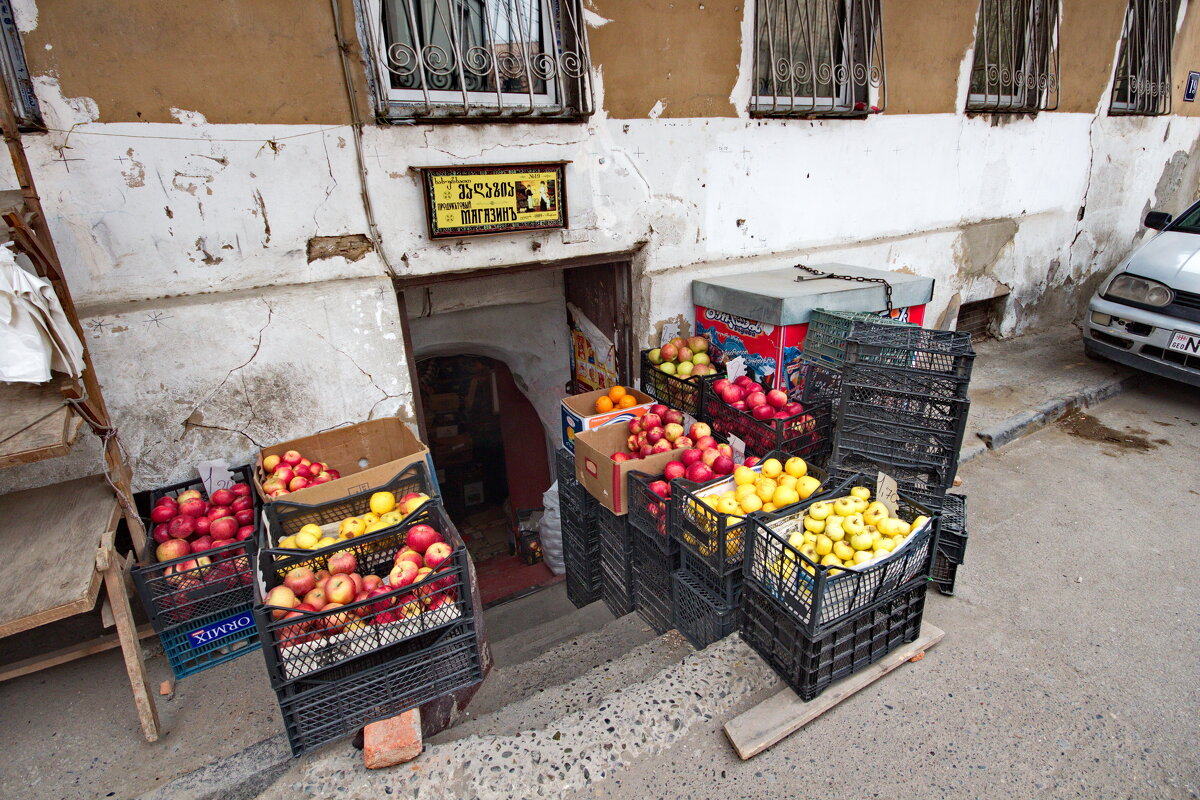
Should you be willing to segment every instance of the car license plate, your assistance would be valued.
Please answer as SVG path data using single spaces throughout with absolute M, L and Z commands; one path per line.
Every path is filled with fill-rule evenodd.
M 1168 349 L 1193 355 L 1200 355 L 1200 336 L 1194 336 L 1178 331 L 1173 333 L 1172 339 Z

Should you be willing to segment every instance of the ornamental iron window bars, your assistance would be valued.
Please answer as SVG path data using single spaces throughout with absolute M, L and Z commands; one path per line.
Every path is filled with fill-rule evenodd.
M 967 107 L 967 111 L 990 111 L 1023 113 L 1057 109 L 1059 93 L 1059 69 L 1058 36 L 1060 9 L 1059 0 L 981 0 L 976 31 L 974 61 L 971 73 Z
M 1123 28 L 1109 111 L 1110 115 L 1165 115 L 1171 112 L 1171 57 L 1179 0 L 1130 0 Z
M 590 60 L 580 0 L 365 0 L 367 34 L 375 60 L 382 116 L 394 118 L 585 118 L 593 112 Z
M 859 116 L 882 110 L 885 105 L 885 72 L 880 0 L 756 0 L 754 24 L 754 81 L 750 112 L 757 116 Z

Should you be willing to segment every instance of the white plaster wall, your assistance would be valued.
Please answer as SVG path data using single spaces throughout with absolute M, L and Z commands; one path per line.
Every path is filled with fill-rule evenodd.
M 938 280 L 929 318 L 951 323 L 958 304 L 1009 290 L 1013 299 L 1004 327 L 1010 333 L 1071 313 L 1069 298 L 1121 259 L 1142 235 L 1139 218 L 1154 203 L 1174 202 L 1177 212 L 1196 187 L 1170 182 L 1166 165 L 1196 149 L 1200 118 L 1132 118 L 1050 113 L 1003 121 L 953 114 L 822 121 L 608 119 L 602 110 L 584 124 L 366 127 L 365 159 L 384 252 L 307 262 L 309 237 L 368 233 L 352 139 L 346 126 L 213 125 L 183 109 L 178 124 L 98 124 L 94 100 L 63 97 L 53 77 L 35 81 L 52 132 L 26 139 L 30 159 L 73 290 L 88 324 L 114 323 L 90 339 L 110 403 L 139 465 L 139 485 L 180 477 L 198 457 L 248 453 L 252 446 L 352 420 L 408 409 L 410 391 L 384 254 L 397 275 L 424 275 L 635 250 L 635 340 L 649 342 L 659 320 L 690 316 L 690 280 L 702 276 L 774 268 L 801 261 L 837 261 L 909 271 Z M 567 160 L 571 231 L 429 242 L 415 166 Z M 552 289 L 522 275 L 516 282 L 435 288 L 436 314 L 413 322 L 413 335 L 431 347 L 477 344 L 501 331 L 515 344 L 504 360 L 530 383 L 526 390 L 553 432 L 561 384 L 544 377 L 566 368 L 565 320 Z M 271 388 L 247 412 L 224 377 L 248 358 L 264 321 L 264 300 L 277 310 L 260 353 L 240 372 Z M 971 232 L 998 222 L 1015 229 L 982 264 Z M 180 428 L 197 407 L 208 425 L 246 433 Z M 166 329 L 144 321 L 160 311 L 176 318 Z M 603 76 L 598 76 L 598 103 L 603 109 Z

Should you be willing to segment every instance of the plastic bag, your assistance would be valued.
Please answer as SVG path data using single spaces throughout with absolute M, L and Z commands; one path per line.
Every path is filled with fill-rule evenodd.
M 556 575 L 565 574 L 565 565 L 563 555 L 562 537 L 559 504 L 558 486 L 557 481 L 543 494 L 543 501 L 544 513 L 538 526 L 539 537 L 544 561 L 552 572 Z
M 83 363 L 83 345 L 66 318 L 56 294 L 48 281 L 23 269 L 15 260 L 14 254 L 8 246 L 0 246 L 0 381 L 40 383 L 51 379 L 51 369 L 73 376 L 81 375 Z

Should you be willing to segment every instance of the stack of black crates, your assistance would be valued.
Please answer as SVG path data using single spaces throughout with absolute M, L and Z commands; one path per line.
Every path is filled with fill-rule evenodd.
M 576 479 L 574 452 L 564 446 L 556 452 L 556 466 L 563 555 L 566 572 L 566 589 L 568 598 L 578 609 L 601 598 L 600 539 L 596 526 L 599 504 Z
M 923 329 L 872 315 L 841 312 L 814 311 L 805 343 L 806 395 L 833 398 L 837 405 L 831 466 L 835 480 L 860 472 L 883 471 L 895 478 L 901 490 L 932 509 L 942 511 L 940 539 L 933 570 L 935 583 L 944 594 L 952 594 L 958 565 L 963 563 L 967 536 L 965 498 L 947 493 L 954 481 L 969 410 L 968 389 L 974 357 L 969 333 Z
M 912 523 L 918 516 L 929 516 L 931 521 L 917 528 L 901 550 L 878 563 L 851 570 L 822 566 L 810 560 L 788 542 L 791 534 L 802 529 L 805 510 L 753 516 L 746 522 L 742 637 L 805 702 L 813 699 L 832 683 L 880 660 L 902 644 L 918 639 L 937 534 L 936 512 L 902 494 L 897 516 Z M 865 486 L 875 492 L 875 475 L 851 475 L 823 498 L 833 498 L 847 494 L 853 485 Z M 800 507 L 805 509 L 819 498 L 811 498 Z
M 670 489 L 666 490 L 666 497 L 651 488 L 657 485 L 659 489 L 668 485 L 665 480 L 632 470 L 628 476 L 627 496 L 629 537 L 631 541 L 631 574 L 633 602 L 639 614 L 657 633 L 661 634 L 676 626 L 672 603 L 672 574 L 679 565 L 679 544 L 670 536 L 671 516 Z
M 438 499 L 431 499 L 402 519 L 400 523 L 314 551 L 279 548 L 280 539 L 311 523 L 332 528 L 344 518 L 368 513 L 373 492 L 436 494 L 424 461 L 408 466 L 386 485 L 333 501 L 310 505 L 279 498 L 266 506 L 267 526 L 258 552 L 264 598 L 295 568 L 305 566 L 316 572 L 352 555 L 356 574 L 388 576 L 411 528 L 417 525 L 431 525 L 451 547 L 451 555 L 434 571 L 400 592 L 357 600 L 313 613 L 295 612 L 255 603 L 254 614 L 272 687 L 276 693 L 293 755 L 301 755 L 336 739 L 354 735 L 365 723 L 397 715 L 482 680 L 477 613 L 469 556 L 458 533 Z

